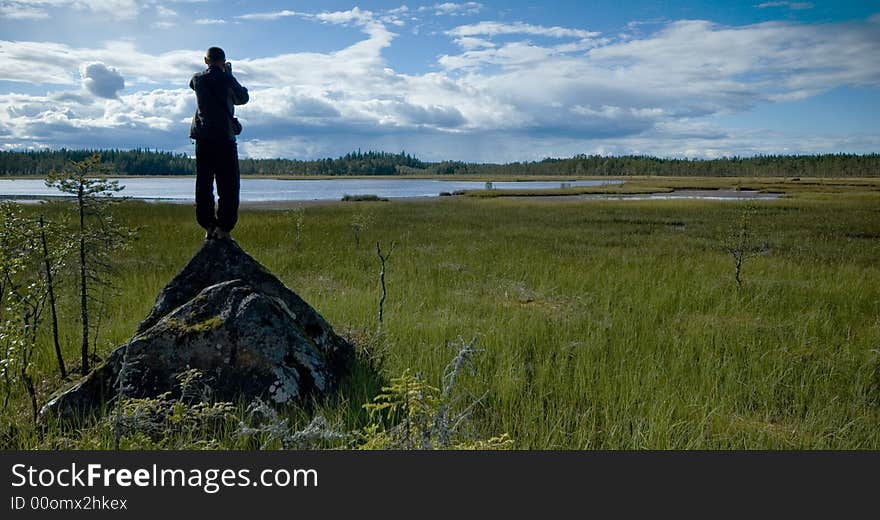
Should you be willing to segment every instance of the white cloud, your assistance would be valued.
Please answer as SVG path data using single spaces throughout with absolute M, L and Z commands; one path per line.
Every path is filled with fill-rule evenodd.
M 194 23 L 201 25 L 221 25 L 229 23 L 225 19 L 206 18 L 199 18 L 201 19 L 196 19 Z
M 113 99 L 118 97 L 118 92 L 124 88 L 125 84 L 123 76 L 115 68 L 109 67 L 99 62 L 84 64 L 81 68 L 82 85 L 84 89 L 98 97 Z
M 361 26 L 373 25 L 380 26 L 384 29 L 383 22 L 398 25 L 402 22 L 390 11 L 383 16 L 376 16 L 372 11 L 362 10 L 358 7 L 345 11 L 328 11 L 317 13 L 307 13 L 288 10 L 249 13 L 237 16 L 236 18 L 242 20 L 273 21 L 290 17 L 295 17 L 310 20 L 342 25 Z M 399 8 L 391 11 L 399 12 Z
M 0 68 L 3 72 L 4 80 L 38 84 L 72 85 L 79 81 L 79 64 L 85 62 L 101 62 L 113 67 L 135 84 L 144 83 L 178 82 L 203 68 L 202 57 L 205 50 L 182 50 L 153 55 L 137 49 L 133 43 L 126 41 L 107 42 L 101 48 L 77 48 L 58 43 L 7 41 L 0 40 Z
M 26 20 L 39 20 L 49 18 L 49 13 L 43 8 L 22 3 L 5 3 L 0 5 L 0 17 L 11 19 Z
M 347 11 L 324 12 L 309 16 L 321 21 L 337 24 L 358 24 L 362 25 L 373 24 L 377 24 L 371 11 L 360 10 L 357 6 Z
M 48 97 L 54 102 L 70 102 L 85 105 L 89 105 L 95 101 L 95 97 L 85 92 L 62 91 L 50 94 Z
M 584 30 L 560 27 L 556 26 L 548 27 L 520 22 L 508 23 L 490 21 L 478 22 L 480 23 L 459 26 L 446 32 L 452 36 L 462 37 L 471 36 L 490 36 L 521 34 L 560 38 L 593 38 L 601 33 Z
M 0 142 L 2 147 L 43 146 L 92 147 L 99 146 L 120 147 L 143 146 L 177 149 L 188 142 L 182 121 L 193 114 L 195 102 L 189 89 L 157 90 L 122 95 L 114 99 L 95 98 L 76 92 L 58 92 L 43 96 L 16 94 L 0 94 Z
M 298 16 L 301 14 L 290 10 L 282 10 L 282 11 L 251 13 L 238 16 L 237 18 L 245 20 L 275 20 L 287 17 Z
M 459 3 L 450 2 L 438 3 L 431 6 L 421 6 L 417 11 L 433 11 L 434 14 L 438 16 L 460 16 L 478 14 L 484 7 L 481 3 L 470 1 L 469 2 Z
M 168 131 L 180 130 L 181 125 L 188 126 L 191 117 L 195 109 L 195 98 L 190 89 L 160 89 L 149 91 L 143 91 L 121 96 L 120 103 L 108 104 L 103 119 L 111 124 L 139 125 L 147 127 L 153 130 Z
M 523 23 L 479 22 L 480 23 L 459 26 L 445 33 L 454 37 L 454 42 L 466 51 L 461 54 L 440 56 L 439 62 L 446 70 L 471 69 L 487 65 L 499 65 L 505 67 L 523 66 L 545 61 L 551 57 L 572 53 L 580 53 L 607 41 L 596 39 L 601 33 L 581 29 L 558 27 L 548 27 Z M 573 41 L 547 46 L 537 45 L 527 41 L 514 41 L 497 46 L 490 38 L 497 36 L 511 36 L 513 35 L 536 36 Z
M 787 8 L 791 10 L 802 10 L 811 9 L 815 6 L 812 3 L 808 2 L 775 1 L 761 3 L 755 6 L 756 7 L 761 9 L 777 7 L 783 7 Z
M 5 0 L 0 7 L 0 16 L 8 18 L 17 18 L 44 19 L 50 17 L 57 9 L 66 8 L 108 16 L 115 19 L 132 19 L 138 16 L 142 4 L 135 0 Z
M 801 95 L 811 95 L 843 85 L 866 86 L 880 86 L 880 41 L 875 37 L 878 27 L 872 23 L 849 24 L 807 25 L 773 22 L 737 27 L 725 27 L 703 21 L 680 21 L 668 25 L 664 30 L 649 38 L 595 48 L 588 52 L 590 63 L 603 68 L 616 70 L 649 89 L 671 89 L 681 95 L 698 95 L 707 100 L 726 100 L 730 108 L 738 108 L 737 98 L 749 102 Z
M 289 157 L 326 157 L 332 155 L 327 153 L 327 148 L 309 139 L 295 136 L 285 137 L 270 140 L 254 139 L 243 140 L 239 147 L 242 155 L 246 157 L 266 158 Z
M 101 14 L 105 14 L 118 19 L 131 19 L 136 17 L 139 13 L 141 7 L 141 3 L 135 0 L 74 0 L 71 5 L 76 9 L 87 10 Z
M 464 49 L 469 50 L 484 48 L 491 48 L 495 47 L 495 44 L 489 40 L 467 36 L 462 36 L 464 37 L 455 38 L 455 43 Z
M 165 6 L 156 4 L 156 9 L 157 15 L 164 18 L 168 18 L 177 17 L 178 13 L 174 10 Z
M 386 14 L 395 15 L 404 15 L 408 13 L 410 13 L 410 8 L 406 5 L 402 5 L 400 6 L 386 11 Z

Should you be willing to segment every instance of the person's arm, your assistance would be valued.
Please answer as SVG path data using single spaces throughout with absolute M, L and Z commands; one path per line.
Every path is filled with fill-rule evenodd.
M 232 94 L 233 103 L 236 105 L 241 105 L 246 104 L 249 100 L 249 96 L 247 88 L 243 87 L 235 78 L 230 72 L 229 76 L 230 82 L 230 87 Z

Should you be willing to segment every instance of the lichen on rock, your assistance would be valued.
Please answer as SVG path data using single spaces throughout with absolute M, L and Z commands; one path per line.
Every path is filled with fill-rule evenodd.
M 176 390 L 178 374 L 197 368 L 208 376 L 207 382 L 215 398 L 230 401 L 260 398 L 279 404 L 299 401 L 308 396 L 321 397 L 335 389 L 352 355 L 352 347 L 334 332 L 320 314 L 232 241 L 212 240 L 206 242 L 184 268 L 160 293 L 154 306 L 129 342 L 117 348 L 106 361 L 70 388 L 54 396 L 42 409 L 41 417 L 75 418 L 99 410 L 102 404 L 113 398 L 120 386 L 126 388 L 126 397 L 153 397 Z

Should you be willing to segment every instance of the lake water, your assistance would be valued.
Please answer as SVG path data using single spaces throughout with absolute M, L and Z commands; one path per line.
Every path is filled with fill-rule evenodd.
M 244 202 L 297 201 L 322 200 L 340 200 L 345 194 L 356 195 L 370 194 L 389 198 L 412 197 L 435 197 L 441 193 L 485 188 L 486 183 L 481 181 L 442 180 L 428 179 L 377 179 L 347 178 L 304 180 L 293 180 L 250 178 L 242 178 L 240 198 Z M 121 194 L 137 199 L 180 201 L 194 201 L 194 177 L 159 178 L 153 177 L 130 177 L 118 179 L 125 188 Z M 47 188 L 42 179 L 0 179 L 0 198 L 61 196 L 61 192 Z M 563 185 L 572 187 L 620 184 L 621 180 L 584 180 L 580 181 L 551 181 L 492 182 L 493 189 L 546 189 L 559 188 Z

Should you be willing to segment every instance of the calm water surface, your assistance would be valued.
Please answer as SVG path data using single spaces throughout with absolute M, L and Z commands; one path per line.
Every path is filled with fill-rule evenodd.
M 350 179 L 346 178 L 332 179 L 297 180 L 241 178 L 241 200 L 247 202 L 329 200 L 340 200 L 345 194 L 354 195 L 370 194 L 388 198 L 411 197 L 434 197 L 443 192 L 483 189 L 487 183 L 480 181 L 469 181 L 422 179 Z M 181 201 L 194 201 L 194 177 L 159 178 L 135 177 L 118 179 L 125 188 L 121 194 L 138 199 Z M 47 188 L 42 179 L 0 179 L 0 197 L 8 198 L 23 197 L 60 196 L 61 192 Z M 492 182 L 493 189 L 546 189 L 559 188 L 563 185 L 572 187 L 620 184 L 621 180 L 585 180 L 581 181 L 548 181 Z

